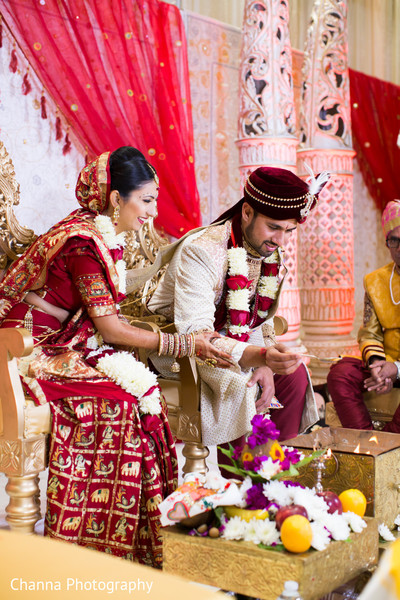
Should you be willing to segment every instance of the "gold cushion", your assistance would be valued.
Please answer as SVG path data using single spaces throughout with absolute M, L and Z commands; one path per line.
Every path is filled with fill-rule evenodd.
M 29 398 L 25 397 L 24 426 L 24 438 L 36 437 L 43 434 L 49 434 L 51 431 L 51 413 L 49 404 L 46 404 L 38 406 Z

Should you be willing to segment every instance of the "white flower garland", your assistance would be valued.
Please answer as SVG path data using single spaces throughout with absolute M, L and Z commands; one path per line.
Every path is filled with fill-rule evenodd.
M 94 224 L 95 226 L 102 236 L 105 243 L 109 249 L 116 249 L 122 246 L 123 248 L 125 245 L 125 232 L 116 235 L 114 226 L 110 217 L 103 215 L 97 215 L 94 219 Z
M 117 249 L 125 246 L 125 232 L 118 234 L 115 233 L 115 229 L 110 217 L 103 215 L 97 215 L 94 219 L 94 225 L 101 235 L 105 243 L 110 250 Z M 116 261 L 115 265 L 119 280 L 119 292 L 125 295 L 126 289 L 126 266 L 125 261 L 122 259 Z
M 161 413 L 160 392 L 158 387 L 156 375 L 149 370 L 144 364 L 136 360 L 132 354 L 120 351 L 119 352 L 101 357 L 97 363 L 97 369 L 103 373 L 112 380 L 129 393 L 138 398 L 139 408 L 142 413 L 155 415 Z M 144 396 L 149 389 L 155 386 L 157 386 L 150 395 Z
M 247 261 L 247 253 L 244 247 L 234 247 L 227 250 L 228 268 L 228 277 L 232 277 L 240 275 L 248 279 L 249 271 Z M 250 312 L 250 291 L 247 287 L 235 290 L 228 289 L 226 303 L 228 310 L 234 310 Z M 279 281 L 278 276 L 260 276 L 258 284 L 256 294 L 262 297 L 267 297 L 273 300 L 276 298 L 279 287 Z M 228 330 L 234 336 L 250 332 L 249 325 L 232 325 L 229 321 L 228 326 Z M 276 249 L 270 256 L 263 259 L 265 264 L 280 263 L 280 256 Z M 258 316 L 261 318 L 266 318 L 269 312 L 258 310 Z
M 138 398 L 140 413 L 155 415 L 161 413 L 160 393 L 156 375 L 149 370 L 144 364 L 136 360 L 133 355 L 127 352 L 120 351 L 101 357 L 97 363 L 96 368 L 129 393 Z M 101 235 L 105 243 L 110 250 L 117 249 L 125 246 L 125 233 L 115 234 L 115 228 L 109 216 L 99 215 L 94 218 L 94 224 Z M 88 358 L 92 358 L 112 348 L 104 344 L 101 335 L 97 333 L 87 340 L 87 347 L 93 351 L 89 353 Z M 119 279 L 119 291 L 124 295 L 126 291 L 126 262 L 122 259 L 116 261 L 115 266 Z M 145 395 L 148 390 L 156 386 L 151 394 Z

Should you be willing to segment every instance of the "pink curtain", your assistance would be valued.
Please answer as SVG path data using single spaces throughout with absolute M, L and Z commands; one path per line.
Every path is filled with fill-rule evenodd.
M 350 69 L 350 86 L 353 145 L 357 153 L 357 159 L 366 185 L 378 208 L 382 211 L 388 202 L 396 198 L 400 200 L 400 150 L 397 145 L 397 139 L 400 128 L 400 87 Z
M 175 6 L 154 0 L 0 0 L 1 13 L 11 32 L 45 87 L 88 152 L 89 159 L 106 150 L 113 150 L 122 145 L 133 145 L 140 149 L 157 170 L 160 179 L 159 226 L 176 238 L 201 223 L 198 193 L 195 180 L 193 134 L 185 33 L 179 10 Z

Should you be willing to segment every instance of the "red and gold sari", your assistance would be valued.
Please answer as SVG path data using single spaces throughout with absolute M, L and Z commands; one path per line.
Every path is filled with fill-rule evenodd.
M 39 238 L 23 256 L 13 264 L 0 286 L 0 305 L 1 327 L 23 327 L 30 321 L 35 342 L 34 355 L 21 379 L 27 392 L 38 404 L 51 403 L 52 423 L 45 528 L 46 535 L 96 549 L 153 566 L 160 566 L 162 558 L 159 530 L 159 503 L 176 487 L 177 463 L 174 444 L 168 424 L 164 401 L 160 414 L 140 414 L 137 398 L 96 369 L 96 359 L 87 341 L 96 333 L 92 318 L 118 313 L 117 304 L 122 297 L 118 290 L 119 282 L 115 262 L 122 257 L 122 248 L 110 250 L 93 223 L 94 213 L 104 210 L 107 200 L 107 175 L 108 153 L 100 157 L 82 171 L 77 187 L 77 196 L 83 208 L 76 211 Z M 26 293 L 32 291 L 52 304 L 68 311 L 69 316 L 64 323 L 23 301 Z

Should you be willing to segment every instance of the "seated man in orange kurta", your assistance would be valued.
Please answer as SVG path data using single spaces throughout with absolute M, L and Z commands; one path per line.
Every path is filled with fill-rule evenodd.
M 400 385 L 400 199 L 388 203 L 382 215 L 382 224 L 386 240 L 393 262 L 365 276 L 364 280 L 365 290 L 364 319 L 358 335 L 359 346 L 362 354 L 362 360 L 347 356 L 331 367 L 328 377 L 328 389 L 343 427 L 362 429 L 373 429 L 372 421 L 363 400 L 363 391 L 374 391 L 378 394 L 385 393 Z M 385 425 L 384 431 L 400 433 L 400 405 L 391 421 Z

